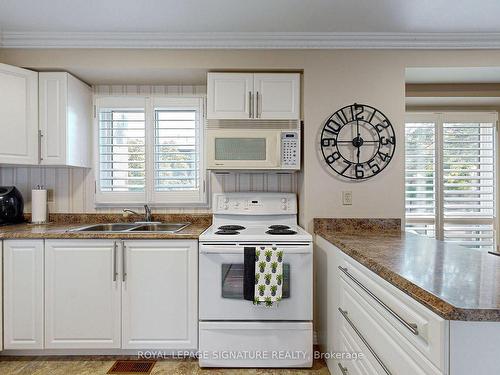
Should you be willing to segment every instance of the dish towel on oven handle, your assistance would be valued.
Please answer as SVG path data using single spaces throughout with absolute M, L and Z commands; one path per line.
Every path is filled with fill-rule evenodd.
M 258 305 L 263 304 L 267 307 L 271 307 L 277 302 L 281 301 L 282 296 L 283 278 L 283 251 L 275 247 L 258 247 L 255 252 L 255 269 L 254 304 Z
M 255 279 L 256 251 L 256 247 L 244 247 L 244 266 L 243 285 L 243 289 L 244 299 L 248 300 L 253 302 L 255 298 Z

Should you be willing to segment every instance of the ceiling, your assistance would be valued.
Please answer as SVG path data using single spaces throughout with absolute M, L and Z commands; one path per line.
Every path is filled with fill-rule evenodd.
M 171 33 L 180 32 L 283 32 L 294 33 L 339 32 L 415 33 L 432 32 L 500 32 L 500 0 L 481 0 L 479 7 L 478 0 L 462 0 L 458 3 L 452 0 L 256 0 L 249 1 L 225 0 L 34 0 L 0 0 L 0 32 L 167 32 Z

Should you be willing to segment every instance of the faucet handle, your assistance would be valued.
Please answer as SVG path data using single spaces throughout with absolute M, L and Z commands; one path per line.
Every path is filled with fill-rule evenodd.
M 145 213 L 145 217 L 146 221 L 150 222 L 152 219 L 152 212 L 150 207 L 146 204 L 144 205 Z

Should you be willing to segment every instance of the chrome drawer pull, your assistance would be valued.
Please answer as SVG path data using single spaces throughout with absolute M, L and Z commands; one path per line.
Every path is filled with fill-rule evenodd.
M 347 268 L 340 266 L 337 267 L 350 279 L 371 297 L 379 304 L 390 314 L 404 326 L 412 333 L 417 336 L 419 335 L 418 326 L 414 323 L 409 323 L 401 317 L 388 306 L 373 293 L 360 282 L 353 276 L 349 273 Z
M 385 372 L 388 375 L 393 375 L 390 371 L 385 365 L 380 358 L 369 344 L 364 337 L 360 332 L 355 326 L 348 316 L 348 312 L 344 310 L 343 310 L 339 307 L 338 309 L 342 315 L 346 320 L 358 336 L 368 349 Z
M 338 366 L 342 374 L 343 375 L 348 375 L 348 370 L 345 366 L 344 368 L 339 362 L 338 365 Z

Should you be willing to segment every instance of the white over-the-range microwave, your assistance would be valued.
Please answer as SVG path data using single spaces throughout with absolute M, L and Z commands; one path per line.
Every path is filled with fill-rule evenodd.
M 277 129 L 222 129 L 207 129 L 206 142 L 207 165 L 208 169 L 273 170 L 300 170 L 300 129 L 287 130 Z

